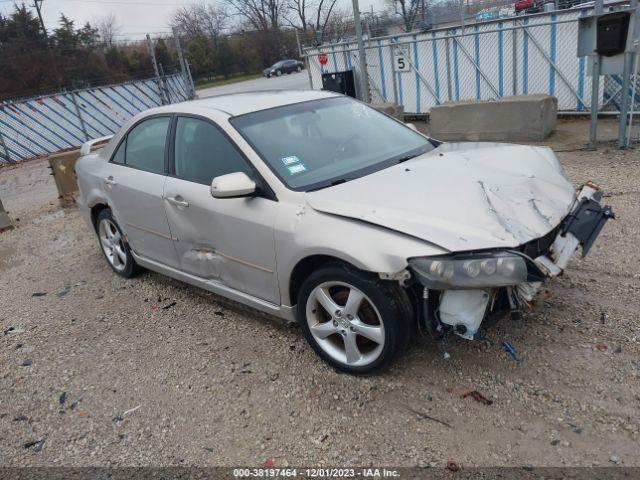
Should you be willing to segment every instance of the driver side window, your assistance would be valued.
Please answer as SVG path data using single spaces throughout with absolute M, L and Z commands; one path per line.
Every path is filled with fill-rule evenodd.
M 215 177 L 236 172 L 242 172 L 252 177 L 253 173 L 250 167 L 232 142 L 216 127 L 207 121 L 190 117 L 179 117 L 177 121 L 174 156 L 175 162 L 175 176 L 181 179 L 209 186 Z

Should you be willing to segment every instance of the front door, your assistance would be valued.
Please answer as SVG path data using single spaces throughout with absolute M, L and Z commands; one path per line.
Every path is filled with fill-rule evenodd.
M 217 199 L 212 197 L 210 186 L 214 177 L 235 172 L 243 172 L 255 179 L 254 173 L 248 162 L 229 138 L 211 121 L 195 117 L 179 116 L 176 123 L 173 158 L 173 174 L 167 178 L 164 195 L 166 212 L 170 228 L 176 238 L 175 244 L 182 270 L 189 274 L 216 282 L 278 305 L 280 300 L 276 277 L 275 258 L 274 223 L 278 202 L 262 197 Z
M 137 255 L 175 268 L 179 267 L 177 258 L 163 203 L 163 192 L 166 180 L 165 167 L 166 145 L 171 117 L 163 116 L 150 118 L 135 125 L 122 140 L 110 162 L 104 166 L 104 182 L 109 204 L 119 225 L 126 234 L 130 247 Z

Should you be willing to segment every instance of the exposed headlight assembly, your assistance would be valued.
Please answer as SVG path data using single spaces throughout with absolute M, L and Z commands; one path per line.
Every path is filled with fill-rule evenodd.
M 508 286 L 526 282 L 528 278 L 528 271 L 525 259 L 519 253 L 503 252 L 464 254 L 434 257 L 423 257 L 409 259 L 409 265 L 416 275 L 416 279 L 423 285 L 430 289 L 441 290 L 476 288 Z

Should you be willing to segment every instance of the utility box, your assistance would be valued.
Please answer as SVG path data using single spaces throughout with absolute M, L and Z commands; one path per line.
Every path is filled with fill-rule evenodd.
M 631 12 L 617 12 L 601 16 L 597 19 L 596 48 L 597 53 L 608 57 L 622 53 L 625 51 L 628 34 L 628 30 Z
M 614 75 L 623 73 L 624 65 L 624 53 L 636 51 L 638 39 L 635 30 L 635 11 L 627 8 L 623 8 L 613 11 L 606 12 L 600 15 L 591 15 L 578 18 L 578 40 L 577 57 L 589 57 L 587 74 L 592 72 L 592 57 L 595 53 L 600 56 L 600 75 Z
M 357 98 L 354 71 L 351 70 L 329 73 L 322 73 L 322 89 L 339 93 L 356 98 Z

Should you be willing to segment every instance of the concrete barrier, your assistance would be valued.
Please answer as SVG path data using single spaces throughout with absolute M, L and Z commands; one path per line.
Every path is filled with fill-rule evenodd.
M 436 139 L 446 141 L 539 141 L 545 139 L 555 128 L 557 120 L 557 98 L 547 95 L 519 95 L 488 101 L 480 101 L 474 100 L 445 103 L 439 106 L 432 107 L 429 119 L 430 127 L 429 134 Z
M 371 103 L 370 106 L 375 109 L 386 114 L 395 118 L 401 121 L 404 121 L 404 108 L 402 105 L 398 105 L 394 103 Z
M 10 218 L 4 209 L 1 199 L 0 200 L 0 232 L 14 228 L 12 222 Z
M 77 149 L 65 152 L 48 156 L 49 163 L 59 195 L 60 204 L 64 208 L 74 205 L 76 196 L 78 192 L 78 187 L 75 175 L 75 164 L 80 156 L 80 150 Z

